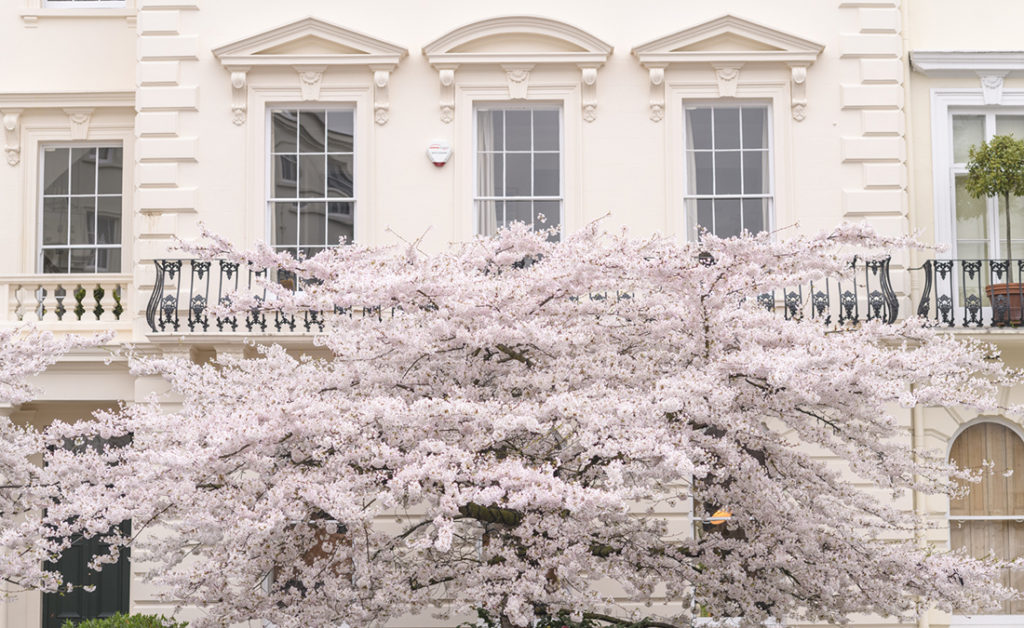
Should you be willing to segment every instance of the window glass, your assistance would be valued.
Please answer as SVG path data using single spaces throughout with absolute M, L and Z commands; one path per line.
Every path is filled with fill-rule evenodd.
M 529 108 L 481 108 L 476 111 L 476 179 L 475 202 L 478 234 L 491 235 L 499 228 L 515 221 L 523 222 L 538 230 L 562 224 L 561 114 L 558 108 L 544 106 Z
M 40 264 L 43 273 L 96 273 L 121 271 L 123 159 L 123 149 L 118 147 L 72 146 L 68 147 L 44 147 L 42 156 L 41 243 Z
M 272 243 L 277 250 L 287 251 L 297 256 L 309 257 L 328 247 L 354 240 L 354 112 L 350 110 L 333 110 L 282 109 L 271 111 L 269 211 Z
M 953 115 L 953 131 L 954 163 L 966 163 L 969 159 L 969 151 L 971 147 L 979 144 L 984 141 L 984 133 L 985 117 L 980 115 Z
M 687 221 L 692 237 L 698 237 L 702 229 L 722 237 L 738 236 L 745 231 L 755 233 L 769 229 L 772 201 L 770 171 L 770 143 L 768 121 L 768 107 L 764 105 L 713 105 L 685 107 L 686 201 Z

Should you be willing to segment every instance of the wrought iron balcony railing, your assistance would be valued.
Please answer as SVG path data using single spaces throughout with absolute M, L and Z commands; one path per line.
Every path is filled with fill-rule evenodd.
M 924 284 L 922 297 L 918 305 L 917 314 L 949 327 L 979 328 L 988 327 L 1016 327 L 1024 325 L 1024 315 L 1021 305 L 1024 300 L 1024 284 L 1020 283 L 1024 270 L 1024 260 L 968 259 L 937 259 L 926 261 L 920 269 L 924 271 Z
M 147 323 L 153 332 L 189 332 L 196 333 L 219 332 L 307 332 L 324 331 L 324 317 L 321 312 L 309 311 L 289 315 L 276 310 L 268 300 L 272 298 L 257 279 L 267 277 L 294 290 L 301 289 L 293 275 L 279 270 L 253 270 L 225 260 L 164 259 L 156 261 L 156 281 L 146 309 Z M 889 259 L 870 261 L 856 260 L 853 277 L 842 281 L 830 279 L 759 295 L 756 302 L 770 310 L 779 310 L 786 319 L 807 318 L 838 327 L 858 324 L 863 321 L 877 319 L 893 323 L 899 314 L 899 304 L 890 280 Z M 212 304 L 220 303 L 231 294 L 240 292 L 254 296 L 258 303 L 267 303 L 268 307 L 256 307 L 244 315 L 216 316 L 209 310 Z M 386 314 L 380 306 L 369 306 L 348 314 L 381 318 Z M 594 299 L 606 298 L 612 295 L 590 295 Z M 629 294 L 621 293 L 615 298 L 628 298 Z

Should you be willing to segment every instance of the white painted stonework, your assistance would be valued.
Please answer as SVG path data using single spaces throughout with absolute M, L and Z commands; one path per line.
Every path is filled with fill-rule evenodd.
M 141 0 L 50 8 L 44 0 L 9 0 L 0 6 L 0 136 L 4 154 L 0 164 L 0 326 L 30 321 L 60 331 L 114 330 L 117 344 L 133 343 L 140 351 L 188 353 L 197 359 L 244 351 L 244 333 L 153 333 L 143 316 L 156 278 L 153 261 L 173 256 L 174 238 L 196 238 L 200 223 L 246 247 L 270 239 L 270 111 L 283 108 L 353 111 L 354 235 L 358 242 L 381 245 L 423 237 L 423 247 L 435 250 L 475 235 L 477 107 L 499 103 L 513 107 L 553 106 L 560 112 L 562 225 L 569 233 L 610 212 L 606 227 L 687 237 L 684 112 L 689 105 L 742 104 L 768 107 L 771 226 L 812 233 L 846 220 L 868 221 L 886 234 L 920 233 L 925 241 L 948 245 L 953 239 L 947 178 L 949 107 L 1020 107 L 1024 112 L 1024 54 L 1016 26 L 1024 22 L 1024 4 L 1014 0 L 771 0 L 597 2 L 578 0 L 391 2 L 316 0 Z M 42 163 L 47 146 L 95 146 L 123 148 L 120 272 L 83 275 L 44 274 L 41 261 Z M 24 422 L 86 417 L 91 410 L 163 390 L 161 381 L 131 377 L 121 359 L 105 365 L 106 350 L 71 355 L 40 379 L 42 398 L 10 412 Z M 909 436 L 928 448 L 942 449 L 970 416 L 903 413 Z M 931 253 L 899 254 L 893 261 L 893 281 L 902 312 L 911 312 L 921 296 L 920 273 L 912 273 Z M 102 316 L 57 317 L 58 292 L 103 287 Z M 41 625 L 40 596 L 25 594 L 0 606 L 0 628 L 36 628 Z M 987 334 L 1009 360 L 1024 358 L 1024 332 L 1002 330 Z M 130 595 L 134 611 L 171 613 L 147 585 L 133 581 Z M 904 504 L 945 522 L 948 503 L 921 498 Z M 452 148 L 444 168 L 424 158 L 424 148 L 440 139 Z M 954 625 L 1024 625 L 1024 618 L 956 619 Z M 300 348 L 313 346 L 308 334 L 268 334 Z M 931 611 L 918 626 L 950 626 L 950 616 Z M 926 531 L 927 542 L 948 544 L 947 528 Z M 403 626 L 446 625 L 422 616 L 401 622 Z M 891 625 L 893 621 L 864 617 L 856 625 Z M 1021 402 L 1024 391 L 1012 390 L 1005 397 Z M 114 317 L 115 289 L 124 312 Z

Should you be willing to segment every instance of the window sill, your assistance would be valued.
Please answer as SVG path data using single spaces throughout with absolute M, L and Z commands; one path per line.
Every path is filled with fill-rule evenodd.
M 115 18 L 124 19 L 129 26 L 135 27 L 137 13 L 136 9 L 122 8 L 69 9 L 51 8 L 21 10 L 20 15 L 25 27 L 35 27 L 40 19 L 61 18 Z
M 949 624 L 951 628 L 1003 628 L 1013 626 L 1015 627 L 1024 625 L 1024 615 L 994 615 L 952 616 Z

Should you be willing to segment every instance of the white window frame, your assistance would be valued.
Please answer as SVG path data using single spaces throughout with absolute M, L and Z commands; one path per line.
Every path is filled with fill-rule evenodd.
M 360 185 L 360 165 L 359 161 L 360 147 L 359 112 L 355 103 L 333 103 L 319 102 L 311 103 L 307 101 L 303 103 L 283 103 L 267 104 L 264 108 L 265 112 L 264 141 L 265 174 L 264 199 L 265 242 L 276 250 L 280 245 L 274 242 L 272 207 L 274 201 L 273 192 L 273 125 L 272 121 L 274 112 L 283 110 L 327 112 L 332 111 L 346 111 L 352 113 L 353 123 L 353 133 L 352 137 L 353 147 L 353 187 L 351 199 L 344 201 L 352 204 L 353 236 L 349 243 L 361 242 L 360 237 L 359 218 L 362 205 L 359 201 Z M 338 245 L 327 243 L 323 249 Z M 316 202 L 318 198 L 311 201 Z
M 772 199 L 767 230 L 774 233 L 777 225 L 794 224 L 798 219 L 793 209 L 792 192 L 795 187 L 796 172 L 779 168 L 780 164 L 790 164 L 789 126 L 792 122 L 788 76 L 747 82 L 741 77 L 736 89 L 736 96 L 732 98 L 721 97 L 716 83 L 693 82 L 691 75 L 682 69 L 668 68 L 665 72 L 666 96 L 665 127 L 666 199 L 666 227 L 668 232 L 683 240 L 689 240 L 685 198 L 687 175 L 684 112 L 687 105 L 763 104 L 768 106 L 770 155 L 769 160 Z
M 119 148 L 122 152 L 121 207 L 121 226 L 120 243 L 116 245 L 101 246 L 97 244 L 76 246 L 72 245 L 59 246 L 47 245 L 49 249 L 65 250 L 69 251 L 74 248 L 90 249 L 94 251 L 101 248 L 112 249 L 116 248 L 120 257 L 120 271 L 94 271 L 89 275 L 116 275 L 130 273 L 131 269 L 125 268 L 126 227 L 127 223 L 125 208 L 127 196 L 125 192 L 126 182 L 131 172 L 130 164 L 125 161 L 127 153 L 123 144 L 115 141 L 75 141 L 73 142 L 43 142 L 38 146 L 37 163 L 37 188 L 36 239 L 35 243 L 36 257 L 35 271 L 43 275 L 44 251 L 44 230 L 43 225 L 45 188 L 45 150 L 51 148 Z M 78 275 L 84 273 L 49 273 L 49 275 Z M 92 194 L 94 198 L 98 196 L 98 190 Z M 97 178 L 99 164 L 97 163 Z M 96 210 L 98 215 L 98 205 Z
M 771 232 L 775 231 L 775 183 L 774 134 L 773 107 L 772 102 L 755 99 L 721 99 L 717 100 L 692 100 L 683 102 L 681 111 L 682 146 L 683 216 L 686 227 L 687 240 L 696 240 L 697 215 L 691 216 L 688 209 L 689 201 L 701 199 L 734 198 L 744 199 L 749 198 L 768 198 L 767 217 L 764 227 L 765 231 Z M 690 189 L 695 183 L 688 180 L 688 157 L 685 115 L 689 109 L 708 108 L 728 108 L 761 107 L 766 108 L 768 176 L 768 193 L 752 195 L 743 193 L 733 194 L 710 194 L 698 195 Z M 713 156 L 717 149 L 712 148 L 711 152 Z M 741 132 L 741 148 L 742 152 L 742 130 Z
M 477 202 L 483 200 L 559 201 L 560 210 L 558 221 L 561 229 L 559 239 L 563 238 L 565 234 L 565 132 L 565 113 L 563 103 L 541 101 L 525 103 L 513 101 L 476 101 L 473 108 L 472 123 L 472 184 L 473 230 L 475 235 L 481 235 L 479 220 L 480 218 Z M 506 195 L 498 197 L 480 197 L 478 188 L 479 178 L 478 112 L 489 110 L 557 111 L 559 120 L 559 194 L 555 196 L 528 196 L 510 197 Z M 506 153 L 508 147 L 503 145 L 502 154 Z M 531 148 L 531 158 L 536 152 Z M 502 167 L 507 168 L 507 161 Z M 551 151 L 540 151 L 546 153 Z
M 982 89 L 931 89 L 931 125 L 935 243 L 949 245 L 949 250 L 939 256 L 944 259 L 957 259 L 956 249 L 955 210 L 953 203 L 954 193 L 952 115 L 989 114 L 996 115 L 1000 113 L 1024 115 L 1024 90 L 1004 90 L 1001 103 L 997 105 L 985 104 Z M 990 256 L 999 248 L 997 243 L 996 249 L 990 249 Z M 998 201 L 988 199 L 990 204 Z

